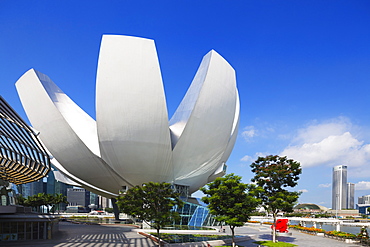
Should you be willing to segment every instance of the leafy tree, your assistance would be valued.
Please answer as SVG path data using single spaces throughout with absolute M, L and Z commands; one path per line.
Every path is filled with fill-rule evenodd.
M 172 209 L 176 204 L 179 208 L 184 204 L 179 198 L 179 194 L 174 191 L 169 183 L 161 183 L 150 182 L 142 184 L 144 186 L 136 186 L 130 189 L 122 196 L 118 197 L 117 202 L 118 207 L 125 213 L 132 216 L 147 222 L 152 227 L 156 229 L 158 238 L 160 238 L 159 231 L 162 228 L 180 217 L 178 213 Z M 157 245 L 160 245 L 159 241 Z
M 43 205 L 47 206 L 47 213 L 49 213 L 49 206 L 52 207 L 54 205 L 55 201 L 55 196 L 51 194 L 44 194 L 43 192 L 43 196 L 42 194 L 44 204 Z
M 42 205 L 46 205 L 46 201 L 45 194 L 43 193 L 39 193 L 32 196 L 27 197 L 26 202 L 25 200 L 26 206 L 30 206 L 34 208 L 37 212 L 39 212 L 41 211 L 40 208 Z
M 273 218 L 273 242 L 276 242 L 276 229 L 275 227 L 277 214 L 281 211 L 288 212 L 292 212 L 294 204 L 296 203 L 300 194 L 299 192 L 291 192 L 286 189 L 286 187 L 294 187 L 298 184 L 299 176 L 302 172 L 300 163 L 286 157 L 282 157 L 275 155 L 271 155 L 264 157 L 259 157 L 255 162 L 251 164 L 252 171 L 256 175 L 250 180 L 258 185 L 254 192 L 257 197 L 262 200 L 262 205 L 268 213 L 272 214 Z
M 27 196 L 29 197 L 25 198 L 21 195 L 18 195 L 18 201 L 19 205 L 27 206 L 28 207 L 32 207 L 36 209 L 36 211 L 40 212 L 40 207 L 44 205 L 46 206 L 52 206 L 53 208 L 60 203 L 68 203 L 67 198 L 67 197 L 62 194 L 54 194 L 56 195 L 51 194 L 39 193 L 32 196 Z M 48 214 L 49 212 L 49 207 L 48 208 Z
M 68 196 L 66 196 L 61 193 L 57 194 L 55 194 L 53 199 L 52 210 L 54 213 L 56 209 L 57 210 L 59 211 L 60 207 L 60 205 L 61 203 L 66 204 L 68 204 L 67 197 Z
M 27 206 L 25 202 L 26 202 L 27 199 L 21 194 L 18 194 L 16 197 L 16 203 L 19 205 Z
M 229 225 L 232 233 L 232 245 L 235 246 L 234 235 L 235 226 L 243 226 L 245 222 L 249 220 L 252 213 L 256 208 L 260 202 L 247 191 L 251 187 L 241 182 L 241 177 L 233 174 L 229 174 L 224 177 L 217 178 L 212 182 L 200 189 L 206 196 L 201 199 L 208 204 L 208 208 L 210 209 L 210 213 L 216 216 L 216 220 L 223 222 L 228 225 Z

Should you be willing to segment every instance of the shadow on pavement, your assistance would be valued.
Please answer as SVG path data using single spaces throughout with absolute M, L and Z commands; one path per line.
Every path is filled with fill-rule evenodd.
M 293 237 L 281 236 L 277 236 L 277 240 L 283 242 L 293 243 L 293 242 L 297 239 Z M 261 239 L 266 240 L 272 240 L 272 235 L 270 234 L 264 234 L 257 236 Z
M 144 247 L 151 247 L 155 245 L 152 241 L 132 231 L 132 227 L 128 226 L 96 225 L 84 225 L 61 222 L 59 227 L 59 231 L 55 234 L 54 238 L 50 240 L 40 240 L 16 241 L 2 242 L 0 246 L 12 246 L 43 247 L 66 247 L 64 246 L 72 247 L 76 246 L 93 247 L 97 246 L 102 247 L 127 247 L 131 246 Z

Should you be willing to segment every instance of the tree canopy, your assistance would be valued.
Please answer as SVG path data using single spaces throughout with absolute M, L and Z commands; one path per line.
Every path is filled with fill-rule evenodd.
M 248 185 L 241 182 L 241 177 L 233 174 L 229 174 L 224 177 L 217 178 L 212 182 L 200 189 L 206 196 L 201 199 L 207 204 L 211 214 L 215 215 L 216 219 L 217 220 L 229 225 L 232 232 L 232 238 L 233 246 L 235 245 L 234 236 L 234 229 L 238 226 L 243 226 L 245 222 L 249 220 L 251 213 L 255 210 L 259 203 L 257 199 L 250 195 L 248 191 Z
M 144 186 L 136 186 L 131 188 L 124 194 L 117 199 L 117 205 L 124 213 L 142 220 L 146 222 L 151 226 L 157 230 L 157 234 L 159 237 L 159 230 L 165 226 L 172 223 L 176 219 L 180 217 L 178 213 L 172 209 L 176 205 L 180 208 L 183 204 L 179 197 L 179 194 L 174 191 L 169 183 L 161 183 L 149 182 L 142 185 Z
M 56 209 L 55 208 L 55 205 L 59 205 L 61 203 L 68 203 L 67 198 L 67 197 L 62 194 L 51 194 L 39 193 L 32 196 L 29 196 L 26 198 L 21 195 L 18 196 L 18 201 L 19 205 L 27 206 L 35 208 L 38 211 L 40 211 L 40 207 L 43 206 L 52 206 L 52 210 Z M 48 214 L 49 212 L 49 207 L 47 207 L 48 209 Z
M 299 176 L 302 172 L 302 170 L 299 162 L 289 159 L 285 156 L 281 157 L 277 155 L 271 155 L 264 157 L 259 157 L 255 162 L 251 164 L 252 171 L 256 175 L 250 180 L 256 183 L 257 187 L 254 191 L 255 195 L 261 200 L 262 204 L 266 211 L 272 214 L 274 219 L 274 227 L 276 222 L 277 213 L 281 211 L 288 212 L 292 212 L 294 206 L 298 199 L 300 192 L 288 191 L 287 187 L 293 188 L 298 184 Z M 276 242 L 276 232 L 274 228 L 273 235 L 273 241 Z

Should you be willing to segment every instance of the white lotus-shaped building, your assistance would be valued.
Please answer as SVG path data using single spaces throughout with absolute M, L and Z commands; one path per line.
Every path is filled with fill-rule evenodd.
M 205 55 L 191 85 L 181 103 L 170 120 L 167 112 L 165 96 L 154 40 L 135 37 L 116 35 L 104 35 L 101 44 L 98 66 L 96 88 L 96 121 L 71 100 L 49 77 L 33 69 L 29 70 L 17 81 L 16 85 L 22 104 L 33 127 L 40 132 L 39 136 L 53 157 L 52 163 L 66 176 L 75 183 L 91 191 L 109 198 L 116 197 L 121 189 L 151 181 L 158 182 L 169 182 L 192 193 L 204 185 L 225 173 L 225 163 L 231 152 L 236 139 L 239 120 L 239 100 L 234 69 L 214 50 Z

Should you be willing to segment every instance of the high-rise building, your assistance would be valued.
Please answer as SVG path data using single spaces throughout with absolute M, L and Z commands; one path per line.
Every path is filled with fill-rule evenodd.
M 99 208 L 105 209 L 106 208 L 113 208 L 113 206 L 111 200 L 105 197 L 103 197 L 99 195 L 98 197 L 99 201 Z
M 370 204 L 370 195 L 363 195 L 365 196 L 358 197 L 358 204 Z
M 69 202 L 69 206 L 81 206 L 87 209 L 89 204 L 90 204 L 90 191 L 87 190 L 82 188 L 68 188 L 67 191 L 67 201 Z
M 95 208 L 93 207 L 91 208 L 95 209 L 99 207 L 99 200 L 98 195 L 92 192 L 90 192 L 90 202 L 89 207 L 91 206 L 95 206 Z
M 354 200 L 355 184 L 353 183 L 347 183 L 347 209 L 354 209 L 355 207 Z
M 347 207 L 347 166 L 341 165 L 333 167 L 333 172 L 332 193 L 332 209 L 336 210 L 337 209 L 346 209 Z

